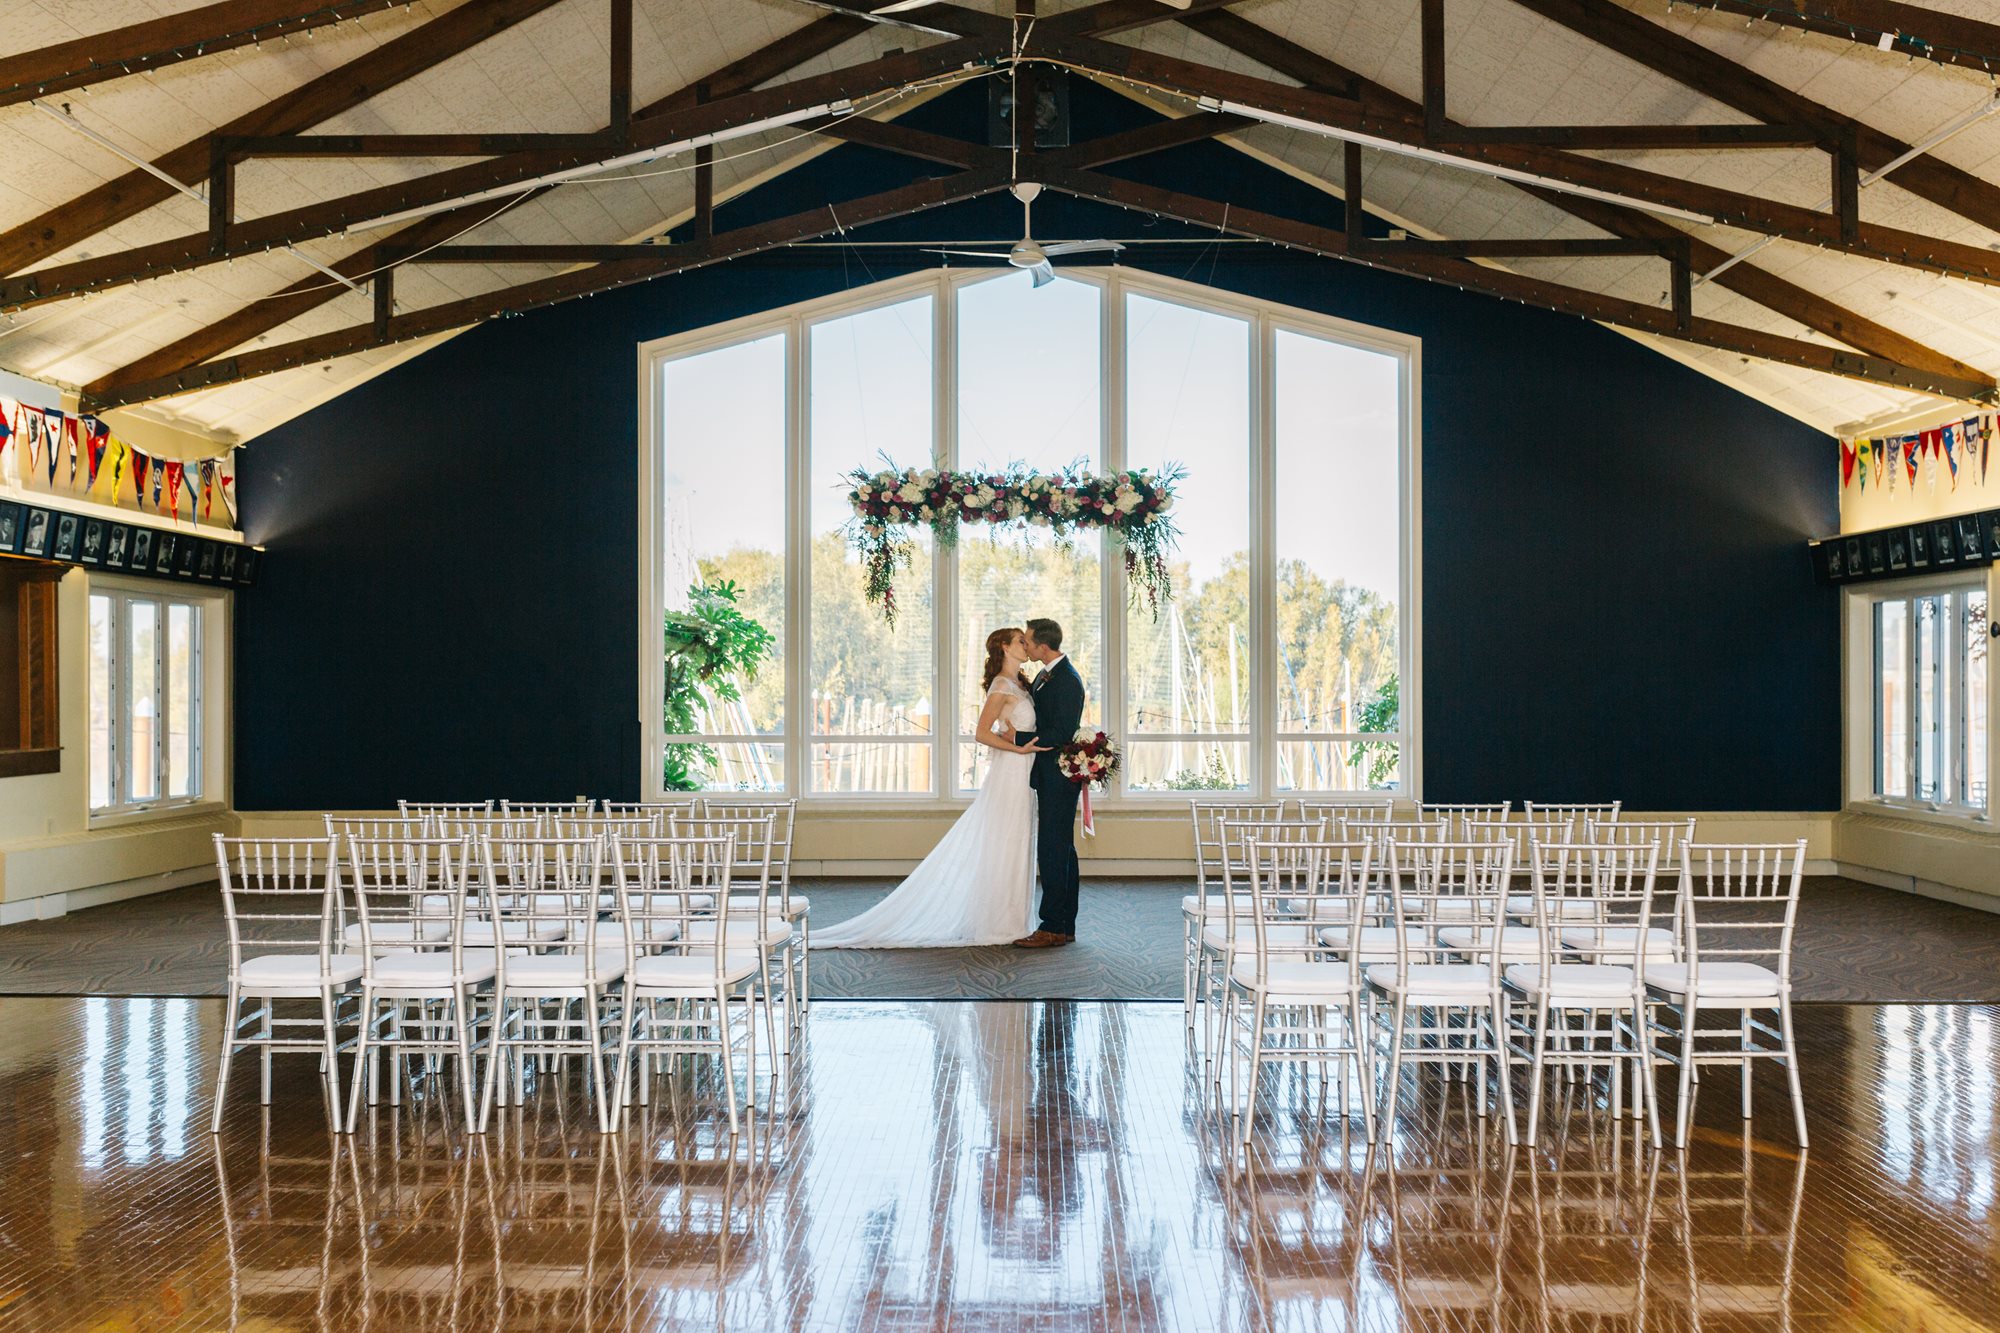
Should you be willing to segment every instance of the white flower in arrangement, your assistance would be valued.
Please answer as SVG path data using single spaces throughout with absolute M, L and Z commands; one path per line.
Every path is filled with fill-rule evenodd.
M 1020 519 L 1027 511 L 1027 503 L 1022 499 L 1017 497 L 1009 500 L 1006 505 L 1006 512 L 1009 519 Z
M 1155 510 L 1155 514 L 1165 513 L 1173 507 L 1174 501 L 1174 497 L 1170 494 L 1164 494 L 1160 499 Z
M 1028 520 L 1031 525 L 1036 526 L 1049 527 L 1052 522 L 1051 516 L 1039 510 L 1028 514 Z
M 1131 514 L 1142 502 L 1142 498 L 1139 493 L 1128 488 L 1122 488 L 1115 502 L 1115 507 L 1120 513 Z
M 927 523 L 933 520 L 934 512 L 930 506 L 924 505 L 918 511 L 918 517 L 923 521 Z
M 913 479 L 902 484 L 897 490 L 897 496 L 906 503 L 915 504 L 924 498 L 924 489 L 920 483 Z
M 927 483 L 934 482 L 939 475 L 936 469 L 925 469 L 921 474 L 921 479 Z

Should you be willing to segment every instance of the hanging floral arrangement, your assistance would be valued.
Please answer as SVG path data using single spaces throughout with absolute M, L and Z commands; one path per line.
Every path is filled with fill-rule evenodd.
M 942 547 L 955 547 L 962 525 L 984 524 L 995 530 L 1050 529 L 1061 549 L 1071 549 L 1077 530 L 1107 529 L 1122 547 L 1127 584 L 1135 605 L 1143 600 L 1155 616 L 1173 595 L 1168 557 L 1178 542 L 1178 530 L 1169 515 L 1184 468 L 1174 464 L 1157 471 L 1141 468 L 1098 474 L 1076 468 L 1045 474 L 1015 464 L 1002 472 L 964 472 L 892 467 L 878 472 L 859 467 L 846 475 L 854 517 L 847 534 L 863 563 L 866 595 L 893 625 L 896 614 L 895 578 L 898 570 L 908 568 L 917 549 L 913 529 L 927 526 Z

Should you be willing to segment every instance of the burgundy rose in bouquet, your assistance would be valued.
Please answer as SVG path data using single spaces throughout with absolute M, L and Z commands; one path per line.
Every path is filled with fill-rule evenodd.
M 1057 762 L 1062 774 L 1082 789 L 1082 816 L 1083 832 L 1086 837 L 1094 837 L 1095 833 L 1091 794 L 1092 788 L 1105 786 L 1119 770 L 1123 755 L 1104 731 L 1087 729 L 1078 730 L 1074 739 L 1058 751 Z

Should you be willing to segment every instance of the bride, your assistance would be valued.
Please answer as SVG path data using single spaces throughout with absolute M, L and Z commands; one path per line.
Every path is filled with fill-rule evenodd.
M 812 948 L 916 948 L 1009 944 L 1033 928 L 1035 917 L 1035 797 L 1029 782 L 1033 756 L 1048 747 L 1017 743 L 1015 736 L 1031 733 L 1036 725 L 1035 704 L 1018 675 L 1027 657 L 1025 632 L 1010 626 L 987 637 L 983 681 L 986 695 L 974 738 L 995 751 L 977 797 L 918 868 L 886 898 L 856 918 L 811 932 Z

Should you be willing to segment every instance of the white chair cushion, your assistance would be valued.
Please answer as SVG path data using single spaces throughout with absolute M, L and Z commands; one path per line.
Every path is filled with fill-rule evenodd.
M 561 920 L 515 918 L 502 921 L 499 936 L 511 941 L 531 940 L 543 942 L 551 942 L 564 938 L 568 930 L 568 923 Z M 489 945 L 496 939 L 496 933 L 492 921 L 466 921 L 461 938 L 468 944 Z
M 1568 948 L 1602 957 L 1630 957 L 1637 937 L 1637 926 L 1601 926 L 1597 927 L 1569 927 L 1561 930 L 1561 941 Z M 1647 957 L 1671 959 L 1674 953 L 1674 938 L 1671 930 L 1655 927 L 1647 927 L 1645 949 Z
M 430 942 L 444 939 L 448 932 L 448 922 L 422 919 L 421 921 L 379 922 L 371 924 L 369 935 L 377 946 L 409 943 L 415 940 Z M 343 941 L 359 946 L 363 940 L 363 927 L 357 922 L 346 927 L 343 932 Z
M 682 929 L 678 923 L 670 920 L 641 921 L 637 936 L 642 942 L 667 943 L 679 938 Z M 620 920 L 599 921 L 594 928 L 601 948 L 610 945 L 622 946 L 627 936 L 627 924 Z
M 1343 996 L 1348 993 L 1352 975 L 1348 964 L 1340 962 L 1317 962 L 1298 960 L 1273 960 L 1266 964 L 1264 989 L 1267 993 L 1300 996 Z M 1258 988 L 1256 960 L 1240 957 L 1232 965 L 1231 978 L 1239 985 L 1252 989 Z
M 1408 967 L 1407 987 L 1399 980 L 1397 965 L 1390 963 L 1370 965 L 1365 973 L 1372 986 L 1393 993 L 1402 993 L 1411 1004 L 1452 1004 L 1482 997 L 1490 993 L 1492 975 L 1486 964 L 1413 964 Z
M 1304 946 L 1308 941 L 1307 927 L 1300 926 L 1272 926 L 1267 929 L 1267 939 L 1271 944 L 1283 947 Z M 1255 925 L 1249 921 L 1239 921 L 1235 928 L 1234 949 L 1239 952 L 1247 952 L 1255 949 Z M 1229 946 L 1228 930 L 1222 923 L 1204 926 L 1203 943 L 1208 947 L 1219 951 Z
M 586 959 L 579 953 L 554 953 L 509 958 L 505 970 L 504 984 L 509 991 L 536 990 L 580 990 L 586 983 Z M 597 983 L 606 984 L 623 975 L 624 963 L 622 950 L 614 951 L 600 950 L 595 958 Z
M 1779 980 L 1775 972 L 1761 965 L 1747 962 L 1717 961 L 1702 964 L 1696 978 L 1700 999 L 1760 999 L 1775 1000 L 1780 994 Z M 1689 982 L 1689 967 L 1685 963 L 1647 963 L 1644 979 L 1649 987 L 1673 994 L 1686 994 Z
M 1393 964 L 1397 957 L 1396 928 L 1385 926 L 1364 926 L 1359 933 L 1359 962 L 1366 964 L 1387 962 Z M 1345 953 L 1349 946 L 1349 929 L 1343 925 L 1321 928 L 1318 935 L 1321 945 Z M 1426 943 L 1423 930 L 1417 927 L 1405 927 L 1404 932 L 1409 948 L 1422 949 Z
M 722 972 L 719 976 L 713 954 L 652 956 L 638 960 L 629 980 L 630 984 L 640 989 L 695 994 L 712 994 L 717 984 L 735 985 L 757 974 L 761 964 L 754 954 L 731 951 L 726 955 Z
M 756 946 L 771 948 L 783 946 L 793 937 L 790 923 L 781 918 L 765 920 L 762 935 L 758 934 L 754 918 L 732 918 L 729 922 L 726 937 L 731 952 L 741 949 L 748 950 Z M 685 937 L 691 943 L 711 943 L 718 937 L 713 919 L 690 922 Z
M 1505 977 L 1508 983 L 1529 994 L 1543 995 L 1557 1003 L 1572 999 L 1586 1001 L 1621 998 L 1629 1003 L 1634 987 L 1633 971 L 1627 967 L 1581 964 L 1557 964 L 1551 969 L 1548 984 L 1544 987 L 1543 970 L 1539 964 L 1516 964 L 1506 968 Z
M 729 900 L 729 910 L 733 913 L 754 911 L 757 896 L 753 893 L 745 895 L 732 894 Z M 775 885 L 766 899 L 767 912 L 772 915 L 780 915 L 784 912 L 785 902 Z M 810 901 L 806 895 L 795 893 L 789 899 L 790 912 L 794 915 L 809 911 Z
M 1491 920 L 1499 907 L 1495 900 L 1485 898 L 1475 899 L 1466 897 L 1442 896 L 1425 903 L 1415 900 L 1410 900 L 1406 909 L 1411 913 L 1427 912 L 1431 920 L 1442 922 L 1467 922 L 1475 920 Z
M 1587 898 L 1559 898 L 1552 901 L 1553 910 L 1551 914 L 1558 919 L 1575 920 L 1588 920 L 1597 918 L 1599 905 Z M 1525 918 L 1532 918 L 1535 912 L 1535 901 L 1533 895 L 1514 895 L 1507 899 L 1506 910 L 1510 915 Z
M 359 956 L 341 955 L 329 958 L 323 973 L 318 955 L 267 955 L 246 959 L 237 976 L 242 991 L 255 992 L 264 987 L 317 990 L 323 985 L 336 986 L 353 982 L 361 976 L 363 965 Z
M 452 956 L 449 950 L 428 952 L 401 951 L 381 954 L 374 960 L 372 979 L 377 986 L 404 989 L 433 989 L 441 992 L 449 989 L 452 981 Z M 462 952 L 462 978 L 465 985 L 470 986 L 491 980 L 495 973 L 495 960 L 491 950 L 467 950 Z
M 1501 928 L 1499 951 L 1503 960 L 1539 957 L 1540 945 L 1536 928 L 1524 926 L 1507 926 Z M 1489 926 L 1448 926 L 1438 932 L 1439 942 L 1447 947 L 1464 950 L 1489 948 L 1493 929 Z
M 1343 922 L 1349 919 L 1351 901 L 1343 898 L 1324 897 L 1316 899 L 1288 899 L 1282 905 L 1284 911 L 1296 917 L 1321 922 Z
M 1220 915 L 1231 901 L 1231 897 L 1211 892 L 1205 899 L 1199 895 L 1184 895 L 1181 901 L 1183 913 Z M 1234 909 L 1238 915 L 1248 915 L 1255 909 L 1250 894 L 1233 895 Z
M 640 911 L 665 914 L 679 912 L 679 895 L 667 893 L 633 894 L 634 906 Z M 715 903 L 714 895 L 706 893 L 688 894 L 689 910 L 700 912 L 712 911 Z M 613 892 L 599 893 L 598 906 L 599 911 L 614 911 L 619 909 L 618 895 Z

